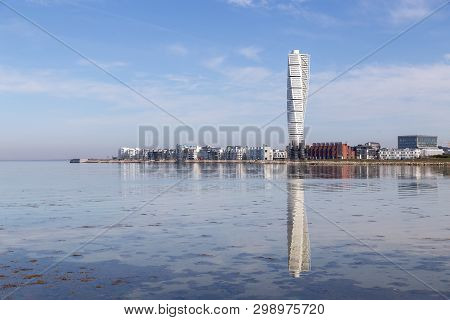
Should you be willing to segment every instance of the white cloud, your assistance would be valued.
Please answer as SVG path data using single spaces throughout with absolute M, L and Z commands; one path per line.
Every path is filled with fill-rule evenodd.
M 336 25 L 339 21 L 334 17 L 329 15 L 322 12 L 314 11 L 307 8 L 302 3 L 307 1 L 299 1 L 292 0 L 274 4 L 274 7 L 284 13 L 298 18 L 307 20 L 314 23 L 324 26 Z
M 123 61 L 119 61 L 103 62 L 95 61 L 94 59 L 94 62 L 103 68 L 108 69 L 123 67 L 129 66 L 128 65 L 128 63 Z M 78 59 L 78 65 L 83 66 L 92 66 L 92 64 L 88 61 L 84 59 L 80 59 L 79 61 Z
M 448 61 L 450 61 L 450 53 L 448 53 L 444 55 L 444 59 Z
M 356 69 L 310 98 L 306 116 L 307 126 L 313 127 L 308 141 L 347 141 L 351 143 L 359 143 L 375 139 L 383 143 L 391 141 L 393 146 L 396 135 L 404 133 L 436 134 L 442 142 L 449 140 L 448 126 L 450 93 L 447 86 L 450 81 L 450 64 L 435 64 L 408 66 L 369 66 Z M 158 79 L 146 77 L 128 81 L 141 92 L 167 110 L 190 125 L 211 124 L 263 124 L 285 110 L 285 69 L 278 72 L 260 67 L 230 65 L 222 55 L 209 61 L 217 74 L 207 77 L 200 75 L 170 74 Z M 140 124 L 179 124 L 119 84 L 85 79 L 74 79 L 65 71 L 31 70 L 22 71 L 0 66 L 0 94 L 17 94 L 17 101 L 28 101 L 26 95 L 33 97 L 33 106 L 37 109 L 43 107 L 40 95 L 45 98 L 62 98 L 68 103 L 83 105 L 84 99 L 96 106 L 96 114 L 87 113 L 60 120 L 64 123 L 69 122 L 74 131 L 86 127 L 109 131 L 114 125 L 121 126 L 123 136 Z M 311 92 L 337 74 L 330 71 L 311 74 Z M 98 137 L 98 144 L 106 143 L 112 145 L 108 138 Z M 285 117 L 281 117 L 275 124 L 285 127 Z M 69 143 L 77 143 L 68 136 Z
M 198 89 L 200 86 L 205 85 L 205 78 L 201 76 L 190 75 L 176 74 L 168 74 L 163 77 L 168 80 L 179 87 L 176 87 L 179 89 L 192 91 Z
M 203 64 L 205 66 L 210 69 L 215 69 L 221 66 L 224 62 L 226 58 L 225 56 L 216 56 L 214 57 L 213 57 L 204 61 Z
M 330 112 L 322 115 L 326 117 L 333 117 L 337 113 L 341 114 L 346 118 L 368 118 L 378 115 L 392 115 L 429 113 L 431 109 L 446 109 L 450 112 L 448 105 L 450 98 L 450 92 L 447 87 L 450 82 L 450 66 L 446 64 L 435 64 L 431 65 L 407 66 L 368 66 L 354 70 L 322 90 L 310 98 L 322 102 L 320 108 L 330 108 Z M 321 78 L 321 74 L 312 74 L 313 85 L 312 92 L 331 75 L 328 73 Z M 315 83 L 314 79 L 323 79 Z
M 119 105 L 132 105 L 135 99 L 134 95 L 127 89 L 120 85 L 84 79 L 74 79 L 69 77 L 63 72 L 58 72 L 51 70 L 32 70 L 22 71 L 0 66 L 0 92 L 6 93 L 27 94 L 45 94 L 51 96 L 67 98 L 85 98 L 108 102 Z
M 308 9 L 306 4 L 310 0 L 227 0 L 228 3 L 234 5 L 247 8 L 259 9 L 260 8 L 272 11 L 276 10 L 282 13 L 286 14 L 303 19 L 325 26 L 334 25 L 338 22 L 336 18 L 332 16 L 326 14 L 322 12 L 315 11 Z
M 173 44 L 169 46 L 167 48 L 169 52 L 170 53 L 177 56 L 183 56 L 187 55 L 189 51 L 188 50 L 186 47 L 180 44 Z
M 394 6 L 390 9 L 390 15 L 393 21 L 393 22 L 397 23 L 406 22 L 422 18 L 428 14 L 431 10 L 429 6 L 429 1 L 421 0 L 402 0 L 394 2 Z
M 38 5 L 46 6 L 57 5 L 62 5 L 67 4 L 71 5 L 72 4 L 76 4 L 83 1 L 84 0 L 26 0 L 26 2 Z
M 272 89 L 284 84 L 284 80 L 276 79 L 267 80 L 272 73 L 268 69 L 253 67 L 233 67 L 222 65 L 224 57 L 216 57 L 211 64 L 222 67 L 215 70 L 225 78 L 215 77 L 207 78 L 201 75 L 169 74 L 157 79 L 148 78 L 139 78 L 136 82 L 132 80 L 127 81 L 134 88 L 170 112 L 181 118 L 189 124 L 221 122 L 223 123 L 244 122 L 248 121 L 248 115 L 253 112 L 252 104 L 258 104 L 258 114 L 264 116 L 264 112 L 260 106 L 270 106 L 273 101 L 282 99 L 280 94 L 274 94 Z M 86 79 L 74 78 L 67 72 L 63 71 L 43 70 L 19 70 L 0 66 L 0 93 L 16 95 L 20 99 L 32 96 L 34 100 L 33 107 L 38 108 L 42 107 L 40 98 L 61 98 L 72 103 L 83 103 L 88 100 L 97 104 L 99 110 L 105 107 L 110 111 L 98 118 L 99 124 L 109 122 L 105 118 L 114 117 L 112 110 L 124 109 L 135 110 L 145 110 L 152 113 L 146 122 L 152 124 L 164 123 L 169 124 L 174 121 L 126 88 L 119 84 Z M 136 117 L 136 124 L 142 123 L 142 117 Z M 238 120 L 234 119 L 237 114 L 241 114 L 242 118 Z M 72 124 L 81 119 L 73 118 Z M 256 97 L 255 90 L 261 91 Z M 114 121 L 119 121 L 121 117 L 116 117 Z
M 236 66 L 225 63 L 226 56 L 216 56 L 205 61 L 204 64 L 205 67 L 220 74 L 226 78 L 225 80 L 229 82 L 229 85 L 234 86 L 243 86 L 254 85 L 256 88 L 260 82 L 270 77 L 274 73 L 268 69 L 263 67 L 245 66 Z
M 354 143 L 365 142 L 359 140 L 381 137 L 382 141 L 393 141 L 398 134 L 408 134 L 412 133 L 435 134 L 443 141 L 449 140 L 448 123 L 450 116 L 450 91 L 448 87 L 450 80 L 450 64 L 430 64 L 428 65 L 402 66 L 368 66 L 356 69 L 309 98 L 307 116 L 308 122 L 313 128 L 312 134 L 321 134 L 335 140 L 344 139 L 350 139 Z M 334 74 L 311 74 L 311 93 L 328 79 L 332 78 Z
M 58 5 L 77 5 L 81 3 L 98 2 L 98 0 L 26 0 L 26 2 L 37 5 L 47 6 Z
M 238 53 L 246 58 L 251 60 L 258 61 L 260 60 L 260 53 L 263 50 L 257 47 L 250 46 L 248 47 L 240 48 L 238 51 Z
M 224 73 L 233 83 L 238 84 L 257 84 L 262 81 L 268 78 L 272 73 L 270 70 L 262 67 L 232 67 L 224 69 Z
M 33 26 L 27 22 L 22 19 L 13 17 L 8 19 L 4 17 L 0 22 L 0 32 L 7 34 L 12 34 L 20 36 L 29 38 L 29 40 L 37 41 L 43 38 L 43 34 Z
M 227 0 L 227 3 L 238 6 L 244 7 L 248 7 L 252 5 L 253 4 L 253 0 Z

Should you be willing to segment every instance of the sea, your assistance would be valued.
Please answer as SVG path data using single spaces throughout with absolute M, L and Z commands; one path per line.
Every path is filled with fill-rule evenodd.
M 93 163 L 71 164 L 67 161 L 1 161 L 0 166 L 0 298 L 5 299 L 447 299 L 450 295 L 450 167 L 428 165 L 329 165 L 234 163 L 131 163 L 127 164 Z

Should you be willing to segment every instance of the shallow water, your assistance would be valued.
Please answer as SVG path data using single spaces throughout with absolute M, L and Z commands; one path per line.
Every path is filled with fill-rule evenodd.
M 0 162 L 0 296 L 9 299 L 440 299 L 450 296 L 450 181 L 448 168 L 413 166 L 313 166 L 238 164 L 70 164 L 66 162 Z

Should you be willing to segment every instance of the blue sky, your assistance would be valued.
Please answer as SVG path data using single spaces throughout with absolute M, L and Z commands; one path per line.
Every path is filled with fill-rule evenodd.
M 360 58 L 426 15 L 444 1 L 406 0 L 392 1 L 244 0 L 167 1 L 45 0 L 12 1 L 2 0 L 138 90 L 172 114 L 195 127 L 202 125 L 263 125 L 285 110 L 287 52 L 295 48 L 311 55 L 311 91 L 347 68 Z M 4 7 L 0 5 L 0 159 L 62 159 L 76 157 L 102 157 L 114 155 L 119 146 L 136 146 L 138 125 L 179 125 L 176 121 L 136 95 Z M 450 4 L 339 79 L 309 99 L 305 123 L 310 129 L 306 142 L 341 141 L 355 144 L 379 140 L 384 146 L 395 146 L 397 134 L 437 134 L 441 145 L 450 143 L 449 125 L 450 112 Z M 286 117 L 282 116 L 272 124 L 285 127 Z

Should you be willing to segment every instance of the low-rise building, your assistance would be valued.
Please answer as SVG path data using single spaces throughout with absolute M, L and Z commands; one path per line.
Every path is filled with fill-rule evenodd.
M 411 149 L 407 148 L 403 149 L 397 149 L 391 148 L 393 149 L 381 148 L 379 154 L 379 158 L 382 160 L 409 160 L 413 159 L 420 158 L 422 153 L 420 149 Z
M 285 150 L 276 149 L 274 150 L 273 151 L 273 160 L 286 160 L 287 158 L 287 151 Z
M 197 160 L 198 158 L 198 152 L 200 151 L 201 147 L 197 146 L 190 146 L 187 150 L 187 159 L 190 160 Z
M 247 158 L 247 147 L 239 146 L 227 146 L 225 150 L 225 154 L 224 155 L 226 160 L 246 160 Z
M 363 145 L 358 145 L 354 147 L 356 159 L 362 159 L 366 160 L 371 159 L 377 159 L 378 157 L 378 153 L 380 149 L 380 144 L 375 142 L 368 142 Z
M 137 153 L 138 155 L 137 157 L 138 159 L 147 160 L 149 159 L 149 155 L 150 149 L 145 148 L 141 148 Z
M 224 152 L 222 148 L 218 147 L 204 146 L 199 151 L 197 157 L 200 160 L 219 160 L 223 159 L 223 156 Z
M 424 148 L 426 149 L 421 149 L 421 156 L 423 157 L 427 157 L 439 155 L 443 155 L 445 151 L 439 148 Z
M 377 142 L 368 142 L 364 144 L 365 146 L 370 147 L 378 151 L 379 150 L 381 149 L 381 144 Z
M 186 160 L 197 160 L 198 158 L 198 152 L 200 151 L 201 147 L 199 146 L 195 146 L 177 145 L 176 152 L 176 159 L 181 161 Z
M 346 159 L 355 159 L 355 150 L 349 146 L 345 143 L 339 142 L 334 142 L 330 143 L 314 143 L 306 147 L 306 158 L 316 160 L 333 159 L 343 160 Z
M 248 148 L 247 153 L 247 159 L 250 160 L 265 160 L 272 161 L 273 159 L 273 149 L 270 147 L 265 145 L 261 147 L 252 147 Z
M 135 159 L 139 158 L 139 157 L 141 150 L 140 148 L 133 148 L 125 147 L 121 147 L 118 151 L 118 159 L 122 159 L 120 160 L 127 159 Z
M 442 150 L 444 151 L 442 152 L 446 155 L 450 154 L 450 147 L 446 146 L 448 147 L 442 146 L 437 147 Z
M 175 160 L 176 158 L 176 150 L 174 149 L 153 149 L 148 152 L 148 158 L 149 160 L 158 161 L 171 160 Z

